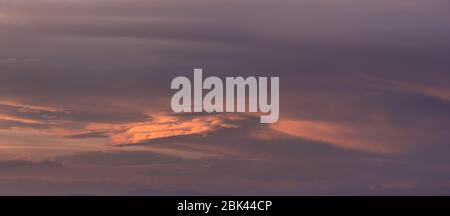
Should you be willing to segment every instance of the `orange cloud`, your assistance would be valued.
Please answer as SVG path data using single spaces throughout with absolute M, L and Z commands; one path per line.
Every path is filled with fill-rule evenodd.
M 53 127 L 34 129 L 58 136 L 69 137 L 82 134 L 96 133 L 100 133 L 110 137 L 113 143 L 136 143 L 143 140 L 183 135 L 199 134 L 206 133 L 217 130 L 221 128 L 235 127 L 235 125 L 231 125 L 226 122 L 240 120 L 236 117 L 231 115 L 215 116 L 204 116 L 184 117 L 158 113 L 147 115 L 153 120 L 147 121 L 145 118 L 140 121 L 129 123 L 90 123 L 86 124 L 75 120 L 59 119 L 49 119 L 39 116 L 32 118 L 24 117 L 17 114 L 5 113 L 0 113 L 0 120 L 11 121 L 27 124 L 35 124 L 51 126 Z M 66 110 L 55 107 L 29 104 L 7 99 L 0 99 L 0 106 L 6 106 L 12 108 L 17 112 L 67 112 Z M 20 126 L 17 126 L 17 129 L 24 129 Z
M 93 132 L 104 132 L 109 135 L 112 142 L 116 144 L 134 144 L 146 140 L 184 135 L 205 134 L 226 128 L 238 127 L 233 121 L 241 120 L 239 117 L 232 115 L 196 116 L 191 118 L 164 114 L 154 114 L 151 121 L 126 124 L 91 124 L 87 126 L 86 130 Z

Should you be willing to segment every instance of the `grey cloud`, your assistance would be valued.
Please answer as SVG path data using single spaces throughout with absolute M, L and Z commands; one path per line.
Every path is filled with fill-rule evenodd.
M 95 138 L 105 138 L 109 137 L 107 133 L 103 132 L 87 132 L 85 133 L 81 133 L 72 135 L 64 136 L 67 138 L 78 139 Z
M 215 74 L 236 73 L 284 75 L 292 78 L 285 82 L 285 89 L 298 90 L 296 83 L 311 83 L 318 88 L 323 87 L 321 79 L 335 80 L 337 74 L 377 74 L 383 76 L 404 76 L 408 69 L 408 76 L 420 80 L 425 77 L 421 71 L 428 70 L 430 65 L 437 69 L 427 73 L 433 80 L 449 67 L 444 57 L 448 51 L 448 41 L 444 39 L 447 32 L 435 23 L 440 23 L 440 16 L 447 16 L 443 11 L 438 17 L 416 17 L 418 11 L 399 1 L 386 8 L 369 1 L 362 3 L 345 1 L 332 7 L 323 2 L 308 1 L 304 2 L 287 1 L 283 4 L 277 3 L 275 11 L 273 2 L 266 1 L 257 5 L 248 3 L 236 10 L 235 4 L 212 3 L 205 1 L 168 3 L 160 2 L 133 1 L 125 5 L 116 2 L 48 3 L 48 7 L 34 7 L 23 3 L 24 11 L 37 10 L 29 16 L 43 17 L 39 14 L 60 11 L 69 5 L 75 15 L 83 12 L 91 14 L 94 18 L 81 19 L 58 13 L 61 19 L 51 19 L 41 24 L 26 23 L 21 26 L 35 27 L 49 34 L 74 36 L 75 39 L 58 41 L 35 38 L 39 43 L 28 45 L 44 52 L 46 58 L 58 59 L 59 65 L 66 62 L 66 66 L 56 66 L 36 74 L 37 68 L 32 66 L 34 73 L 22 72 L 16 68 L 3 85 L 6 93 L 27 95 L 30 90 L 56 98 L 65 97 L 84 101 L 92 94 L 113 97 L 129 97 L 140 99 L 150 95 L 154 98 L 169 97 L 165 83 L 171 82 L 168 75 L 189 74 L 194 66 L 201 66 Z M 428 13 L 435 13 L 445 2 L 433 0 L 433 4 L 416 2 Z M 136 43 L 138 37 L 171 41 L 171 43 Z M 120 7 L 125 7 L 118 17 L 106 23 L 97 17 L 117 15 Z M 424 36 L 414 28 L 404 28 L 410 26 L 420 25 L 432 32 Z M 297 16 L 311 16 L 317 23 L 312 31 L 309 22 Z M 378 19 L 381 12 L 386 10 L 384 18 L 398 21 L 387 23 Z M 146 16 L 131 19 L 127 17 L 140 12 Z M 92 36 L 92 41 L 84 41 L 79 35 Z M 182 14 L 175 5 L 187 6 Z M 389 29 L 381 29 L 384 25 L 400 25 Z M 115 41 L 107 41 L 112 37 L 126 37 Z M 301 74 L 309 78 L 303 79 L 291 74 Z M 369 23 L 357 27 L 352 22 Z M 162 19 L 154 22 L 150 19 L 154 16 Z M 24 75 L 34 83 L 24 82 Z M 332 41 L 337 38 L 348 38 L 341 41 Z M 365 10 L 370 12 L 360 14 L 358 10 Z M 303 35 L 317 31 L 313 36 Z M 313 14 L 309 11 L 328 12 Z M 102 16 L 102 11 L 112 14 Z M 416 23 L 409 18 L 420 19 Z M 210 19 L 210 14 L 214 14 L 215 19 Z M 399 36 L 396 29 L 402 29 Z M 327 31 L 321 32 L 323 25 Z M 343 36 L 331 34 L 337 32 Z
M 39 161 L 35 161 L 16 159 L 18 160 L 1 160 L 0 163 L 0 170 L 15 170 L 19 169 L 36 168 L 53 168 L 62 166 L 62 164 L 56 161 L 50 160 Z
M 159 164 L 181 162 L 179 158 L 172 157 L 150 152 L 140 151 L 115 151 L 113 152 L 87 152 L 64 156 L 57 158 L 57 160 L 65 163 L 74 164 L 96 165 L 99 166 L 122 166 L 145 165 Z

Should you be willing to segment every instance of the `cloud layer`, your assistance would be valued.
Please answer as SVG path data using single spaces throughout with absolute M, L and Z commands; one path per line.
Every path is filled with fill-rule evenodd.
M 313 194 L 449 194 L 450 180 L 449 139 L 450 121 L 450 65 L 448 60 L 450 43 L 449 2 L 444 0 L 419 1 L 385 0 L 330 0 L 232 1 L 133 0 L 129 1 L 103 0 L 80 1 L 70 0 L 55 1 L 49 0 L 25 1 L 5 0 L 0 2 L 0 182 L 0 194 L 104 194 L 149 193 L 238 194 Z M 170 81 L 177 76 L 192 76 L 192 69 L 201 66 L 205 76 L 280 76 L 280 122 L 272 125 L 259 125 L 257 117 L 247 114 L 213 114 L 176 115 L 170 111 Z

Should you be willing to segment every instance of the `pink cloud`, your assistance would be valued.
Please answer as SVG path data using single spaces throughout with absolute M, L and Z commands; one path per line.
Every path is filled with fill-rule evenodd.
M 270 127 L 273 131 L 288 135 L 292 137 L 307 140 L 322 142 L 338 147 L 343 148 L 380 154 L 397 154 L 405 152 L 409 150 L 415 145 L 414 138 L 412 131 L 393 127 L 387 124 L 375 123 L 360 124 L 354 123 L 341 123 L 324 121 L 308 120 L 283 120 L 278 123 Z

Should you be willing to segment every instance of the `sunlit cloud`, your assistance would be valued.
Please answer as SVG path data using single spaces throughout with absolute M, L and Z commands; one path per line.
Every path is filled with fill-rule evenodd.
M 9 149 L 9 152 L 14 152 L 20 154 L 26 150 L 38 152 L 39 149 L 52 149 L 57 152 L 84 151 L 91 149 L 102 149 L 115 148 L 107 145 L 139 144 L 150 140 L 193 135 L 204 136 L 223 129 L 238 128 L 241 121 L 246 118 L 239 115 L 231 114 L 209 115 L 176 115 L 169 113 L 160 113 L 146 114 L 140 119 L 131 117 L 124 111 L 111 114 L 122 114 L 126 117 L 122 120 L 109 122 L 105 119 L 100 118 L 101 122 L 95 120 L 87 121 L 82 117 L 77 116 L 82 115 L 91 116 L 89 109 L 85 111 L 70 111 L 56 107 L 33 105 L 10 100 L 1 100 L 0 105 L 8 108 L 0 111 L 0 120 L 9 123 L 2 132 L 11 134 L 5 139 L 0 147 Z M 217 157 L 225 156 L 248 157 L 243 155 L 237 150 L 232 150 L 227 148 L 211 147 L 202 144 L 196 145 L 177 143 L 176 145 L 166 146 L 157 145 L 144 148 L 149 151 L 161 154 L 190 159 Z M 33 142 L 28 144 L 25 141 L 34 138 Z M 60 142 L 66 143 L 59 145 L 53 143 Z M 67 143 L 78 143 L 71 146 Z M 24 134 L 23 138 L 17 134 Z
M 379 154 L 397 154 L 406 152 L 412 148 L 416 144 L 413 137 L 414 133 L 398 128 L 383 124 L 362 124 L 340 123 L 323 121 L 305 120 L 284 120 L 270 127 L 275 131 L 286 134 L 290 136 L 302 139 L 321 142 L 342 148 Z
M 207 134 L 221 129 L 234 128 L 240 126 L 235 122 L 241 120 L 238 116 L 232 115 L 216 115 L 194 116 L 180 116 L 164 114 L 155 114 L 151 116 L 151 121 L 126 124 L 91 124 L 86 127 L 87 130 L 95 132 L 101 132 L 109 134 L 112 142 L 116 144 L 135 144 L 147 140 L 177 136 L 194 135 Z

